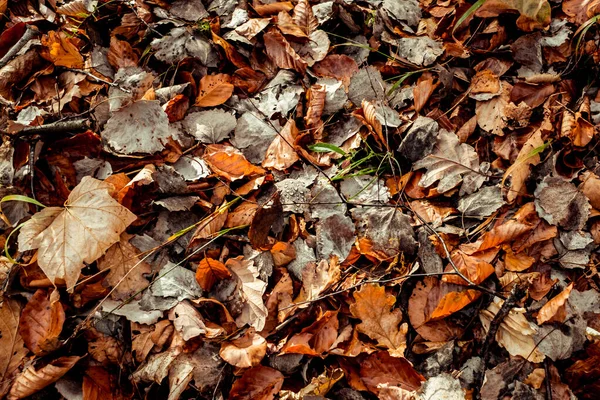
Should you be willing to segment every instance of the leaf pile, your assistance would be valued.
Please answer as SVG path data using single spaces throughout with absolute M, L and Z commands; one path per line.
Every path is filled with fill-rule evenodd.
M 600 120 L 598 1 L 566 0 L 362 0 L 358 1 L 194 0 L 0 0 L 0 237 L 5 251 L 0 261 L 0 398 L 129 399 L 304 399 L 595 399 L 600 388 L 600 278 L 598 271 L 600 236 L 600 173 L 597 131 Z

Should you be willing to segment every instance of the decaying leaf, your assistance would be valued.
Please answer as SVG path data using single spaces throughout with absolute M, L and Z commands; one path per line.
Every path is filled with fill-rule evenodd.
M 272 368 L 262 366 L 258 366 L 249 369 L 235 382 L 231 390 L 229 399 L 234 400 L 272 400 L 276 394 L 280 391 L 283 383 L 284 377 L 280 372 Z
M 43 209 L 37 218 L 33 218 L 25 224 L 19 235 L 19 247 L 22 251 L 38 249 L 38 263 L 49 279 L 54 282 L 58 279 L 64 279 L 72 292 L 84 263 L 90 263 L 102 256 L 109 247 L 120 240 L 120 235 L 137 217 L 127 209 L 115 201 L 110 195 L 113 186 L 89 177 L 84 177 L 79 185 L 73 189 L 63 208 L 53 207 Z
M 79 361 L 81 357 L 75 356 L 69 356 L 65 357 L 61 357 L 38 369 L 32 366 L 23 371 L 16 379 L 12 386 L 7 398 L 12 400 L 25 398 L 37 392 L 60 379 L 63 376 Z
M 44 355 L 57 349 L 59 345 L 59 336 L 62 330 L 65 319 L 65 313 L 62 305 L 60 301 L 59 292 L 55 290 L 48 292 L 40 288 L 27 304 L 23 310 L 19 324 L 19 332 L 25 343 L 28 348 L 37 355 Z
M 242 368 L 246 368 L 258 366 L 266 353 L 267 349 L 267 344 L 266 340 L 251 328 L 241 337 L 231 341 L 223 342 L 219 353 L 222 359 L 235 367 Z
M 0 351 L 0 396 L 4 396 L 7 392 L 20 364 L 22 360 L 27 354 L 27 349 L 24 345 L 24 341 L 19 332 L 19 328 L 21 307 L 17 301 L 6 298 L 2 298 L 2 303 L 0 306 L 0 331 L 3 335 L 0 335 L 0 345 L 2 349 L 11 349 L 11 351 Z

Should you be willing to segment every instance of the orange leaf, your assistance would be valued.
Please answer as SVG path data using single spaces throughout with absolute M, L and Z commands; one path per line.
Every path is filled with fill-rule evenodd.
M 261 16 L 265 16 L 277 14 L 282 11 L 288 12 L 294 8 L 293 4 L 289 1 L 281 2 L 277 2 L 269 4 L 261 4 L 254 0 L 252 6 L 257 13 Z
M 248 162 L 241 152 L 232 146 L 217 144 L 213 144 L 206 147 L 203 158 L 209 165 L 211 169 L 218 175 L 230 181 L 234 181 L 247 176 L 256 175 L 264 175 L 266 171 L 263 169 Z
M 540 325 L 546 322 L 564 322 L 566 315 L 566 311 L 564 308 L 566 302 L 575 284 L 571 283 L 560 293 L 545 304 L 539 311 L 537 317 L 537 323 Z
M 198 265 L 196 272 L 196 279 L 203 290 L 210 291 L 215 283 L 219 280 L 231 277 L 231 273 L 225 265 L 217 260 L 210 258 L 204 258 Z
M 523 252 L 515 254 L 510 246 L 506 245 L 502 247 L 505 252 L 504 263 L 505 261 L 505 267 L 508 271 L 512 271 L 519 272 L 524 271 L 531 267 L 535 261 L 535 258 L 529 256 Z
M 245 68 L 249 66 L 246 61 L 232 45 L 222 38 L 213 32 L 211 32 L 213 41 L 224 49 L 227 59 L 233 63 L 237 68 Z
M 385 288 L 377 284 L 367 284 L 353 294 L 355 301 L 350 307 L 351 314 L 362 321 L 357 327 L 360 332 L 377 341 L 379 345 L 387 349 L 392 357 L 403 357 L 406 346 L 406 336 L 408 329 L 408 323 L 401 324 L 402 320 L 402 312 L 398 309 L 392 309 L 396 301 L 396 297 L 391 294 L 386 294 Z
M 63 326 L 65 319 L 65 312 L 59 300 L 59 293 L 55 289 L 51 294 L 43 289 L 38 289 L 23 310 L 19 324 L 19 331 L 26 345 L 34 354 L 39 355 L 45 354 L 58 348 L 59 342 L 58 338 Z
M 272 255 L 274 263 L 276 267 L 283 267 L 288 264 L 296 258 L 296 249 L 291 243 L 278 241 L 274 244 L 270 251 Z
M 219 355 L 228 363 L 239 368 L 247 368 L 259 365 L 266 354 L 267 346 L 267 341 L 261 336 L 255 332 L 254 328 L 250 328 L 244 335 L 231 341 L 227 341 L 222 343 Z
M 435 309 L 430 316 L 430 320 L 442 319 L 462 309 L 480 297 L 481 293 L 476 290 L 469 289 L 461 292 L 451 292 L 446 294 L 440 301 Z
M 282 354 L 287 354 L 291 353 L 311 355 L 315 356 L 325 353 L 332 347 L 338 336 L 339 320 L 338 322 L 337 311 L 327 311 L 322 315 L 311 325 L 303 329 L 300 333 L 293 336 L 282 349 Z
M 284 377 L 280 372 L 272 368 L 261 366 L 257 366 L 247 370 L 233 385 L 229 395 L 229 400 L 272 400 L 276 394 L 280 391 L 283 383 Z
M 460 272 L 472 282 L 478 284 L 482 282 L 494 273 L 494 267 L 486 261 L 472 255 L 468 255 L 458 249 L 452 253 L 451 258 L 454 263 Z M 441 278 L 444 282 L 453 283 L 461 285 L 467 285 L 470 284 L 461 277 L 457 275 L 445 275 Z M 448 265 L 445 272 L 450 272 L 454 271 L 452 266 Z M 495 250 L 493 254 L 497 253 Z
M 385 351 L 381 351 L 370 355 L 361 363 L 360 370 L 360 377 L 369 391 L 378 394 L 380 389 L 380 385 L 385 384 L 392 386 L 397 386 L 410 391 L 417 390 L 425 379 L 415 370 L 410 362 L 404 358 L 396 358 L 391 356 Z
M 41 52 L 41 56 L 57 66 L 61 66 L 69 68 L 84 68 L 84 60 L 77 47 L 73 43 L 73 39 L 68 37 L 67 33 L 61 32 L 49 31 L 48 35 L 44 35 L 41 39 L 42 44 L 44 47 Z
M 230 83 L 230 77 L 225 74 L 217 74 L 213 75 L 207 75 L 200 79 L 199 92 L 195 105 L 202 107 L 210 107 L 219 105 L 225 103 L 232 95 L 234 88 L 233 84 Z

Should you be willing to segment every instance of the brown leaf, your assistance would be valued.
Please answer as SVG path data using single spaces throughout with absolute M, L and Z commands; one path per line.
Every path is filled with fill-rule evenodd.
M 396 297 L 390 294 L 386 294 L 385 288 L 376 284 L 362 285 L 361 289 L 353 294 L 356 303 L 350 304 L 350 310 L 353 316 L 362 321 L 357 327 L 358 330 L 373 339 L 377 341 L 379 345 L 387 349 L 390 355 L 394 357 L 403 357 L 406 346 L 406 334 L 408 330 L 408 323 L 401 324 L 402 320 L 402 312 L 398 308 L 392 309 L 396 301 Z
M 347 89 L 350 83 L 350 78 L 359 70 L 355 60 L 346 55 L 330 54 L 326 58 L 319 62 L 315 63 L 312 69 L 315 74 L 322 77 L 332 77 L 342 81 Z
M 83 400 L 120 400 L 125 399 L 121 392 L 121 385 L 117 377 L 111 374 L 104 368 L 96 366 L 91 366 L 86 369 L 83 379 L 82 392 Z
M 299 0 L 294 9 L 293 20 L 302 30 L 307 36 L 309 35 L 317 29 L 319 24 L 317 18 L 314 16 L 312 8 L 308 0 Z
M 325 259 L 318 262 L 320 263 L 311 262 L 306 265 L 302 271 L 302 288 L 298 296 L 294 301 L 296 303 L 304 303 L 300 306 L 307 306 L 304 302 L 314 300 L 335 282 L 340 278 L 340 269 L 337 261 L 331 261 L 329 264 Z
M 151 266 L 146 262 L 139 258 L 139 250 L 130 243 L 130 240 L 133 236 L 123 232 L 119 242 L 110 247 L 104 255 L 97 262 L 98 269 L 102 271 L 109 270 L 106 280 L 109 286 L 114 288 L 111 297 L 116 300 L 124 300 L 146 288 L 150 283 L 143 275 L 151 273 Z
M 428 73 L 423 73 L 419 78 L 413 90 L 414 100 L 414 104 L 415 112 L 419 113 L 427 103 L 429 99 L 438 85 L 439 84 L 434 84 L 432 74 Z
M 273 225 L 282 218 L 283 209 L 280 200 L 280 196 L 278 192 L 276 192 L 272 199 L 268 202 L 260 207 L 256 212 L 253 219 L 248 233 L 248 237 L 254 248 L 263 248 L 269 245 L 269 241 L 268 236 Z
M 460 272 L 472 282 L 476 284 L 480 284 L 491 275 L 494 273 L 494 267 L 488 262 L 479 258 L 475 255 L 468 255 L 458 249 L 451 254 L 452 260 Z M 453 283 L 461 285 L 470 285 L 463 278 L 457 275 L 445 275 L 441 278 L 444 282 Z M 452 266 L 448 265 L 445 272 L 450 272 L 454 271 Z M 498 253 L 494 250 L 494 254 Z
M 110 47 L 107 56 L 108 61 L 112 67 L 116 70 L 120 68 L 132 67 L 136 67 L 138 65 L 139 57 L 137 53 L 133 49 L 130 43 L 126 41 L 119 40 L 115 36 L 111 36 Z
M 123 345 L 115 338 L 97 331 L 94 327 L 86 330 L 84 334 L 87 342 L 89 353 L 93 359 L 105 365 L 111 364 L 118 364 L 123 358 Z
M 57 66 L 61 66 L 69 68 L 84 68 L 84 60 L 78 49 L 74 43 L 75 40 L 69 36 L 66 32 L 59 32 L 51 31 L 40 39 L 44 47 L 40 53 L 40 55 Z
M 265 304 L 268 311 L 268 315 L 265 327 L 263 332 L 270 332 L 280 323 L 284 322 L 288 315 L 294 311 L 294 307 L 290 307 L 293 303 L 293 283 L 289 273 L 288 273 L 286 269 L 280 269 L 281 277 L 275 286 L 270 292 L 267 300 Z
M 27 347 L 36 355 L 42 355 L 56 350 L 59 346 L 59 338 L 65 319 L 65 313 L 61 303 L 59 293 L 56 289 L 50 293 L 43 289 L 38 289 L 24 308 L 19 323 L 19 331 Z
M 327 92 L 325 86 L 316 84 L 311 86 L 311 87 L 307 93 L 307 100 L 308 106 L 305 118 L 305 123 L 308 128 L 312 130 L 313 135 L 316 139 L 320 139 L 322 135 L 323 123 L 321 119 L 324 109 Z
M 581 184 L 578 189 L 582 191 L 583 193 L 588 199 L 593 208 L 600 211 L 600 179 L 597 175 L 592 172 L 586 171 L 580 177 Z
M 575 284 L 571 283 L 560 293 L 556 296 L 547 302 L 538 312 L 537 319 L 537 323 L 540 325 L 547 322 L 557 322 L 561 323 L 565 321 L 566 315 L 566 311 L 564 307 L 567 300 Z
M 539 164 L 541 160 L 539 154 L 534 151 L 544 145 L 542 137 L 542 130 L 538 129 L 534 133 L 527 141 L 520 150 L 517 158 L 511 167 L 507 169 L 503 178 L 503 181 L 510 177 L 510 185 L 506 194 L 506 198 L 509 203 L 514 202 L 518 196 L 524 194 L 521 193 L 524 188 L 526 181 L 529 176 L 531 167 Z
M 222 47 L 225 52 L 227 59 L 234 65 L 238 68 L 245 68 L 249 67 L 247 62 L 232 45 L 222 38 L 213 32 L 211 31 L 212 35 L 213 42 Z
M 270 250 L 273 260 L 275 267 L 284 267 L 292 261 L 296 259 L 296 249 L 291 243 L 278 241 L 273 246 Z
M 215 283 L 220 280 L 229 278 L 231 277 L 231 273 L 224 264 L 211 258 L 204 258 L 198 265 L 196 272 L 196 279 L 203 290 L 210 291 Z
M 169 122 L 171 123 L 183 120 L 189 108 L 189 99 L 186 95 L 179 94 L 173 98 L 168 101 L 164 106 L 164 110 L 168 117 Z
M 39 391 L 58 380 L 63 376 L 79 361 L 81 357 L 75 356 L 70 356 L 66 357 L 61 357 L 57 359 L 37 370 L 32 366 L 23 371 L 16 379 L 8 395 L 7 399 L 12 400 L 21 399 L 31 395 Z
M 281 11 L 277 17 L 277 26 L 281 32 L 285 35 L 293 36 L 299 38 L 307 38 L 307 35 L 303 29 L 295 23 L 291 16 L 286 12 Z
M 290 119 L 268 147 L 262 166 L 265 168 L 270 168 L 282 171 L 290 167 L 300 159 L 293 146 L 294 143 L 298 134 L 298 130 L 294 120 Z
M 235 71 L 232 77 L 232 82 L 234 86 L 240 89 L 248 94 L 253 94 L 262 88 L 267 79 L 265 75 L 259 71 L 255 71 L 250 68 L 242 68 Z
M 380 351 L 370 355 L 361 363 L 360 370 L 360 376 L 368 390 L 376 394 L 379 394 L 379 385 L 384 384 L 401 387 L 403 389 L 411 391 L 418 390 L 425 379 L 413 367 L 409 361 L 404 358 L 399 358 L 393 357 L 385 351 Z
M 444 283 L 434 277 L 425 277 L 423 281 L 418 282 L 409 300 L 408 314 L 411 325 L 417 332 L 427 340 L 432 341 L 446 341 L 458 336 L 462 333 L 460 328 L 449 322 L 439 320 L 463 308 L 470 303 L 480 297 L 480 292 L 455 285 Z
M 267 346 L 266 340 L 260 335 L 255 332 L 254 328 L 249 328 L 244 335 L 231 341 L 227 341 L 222 343 L 219 355 L 228 363 L 239 368 L 246 368 L 258 366 L 266 354 Z
M 232 211 L 228 213 L 226 222 L 224 226 L 227 228 L 235 227 L 239 226 L 250 225 L 259 206 L 254 199 L 253 201 L 244 201 Z M 238 194 L 240 194 L 238 190 Z
M 315 322 L 309 326 L 305 328 L 299 333 L 293 336 L 287 341 L 282 350 L 281 354 L 302 354 L 314 356 L 318 356 L 330 350 L 338 336 L 339 321 L 338 320 L 337 311 L 327 311 L 319 316 Z
M 210 239 L 214 238 L 217 233 L 222 229 L 226 220 L 228 213 L 228 209 L 225 205 L 225 204 L 219 208 L 199 223 L 198 227 L 191 238 L 189 246 L 193 246 L 202 240 L 206 239 Z
M 230 181 L 235 181 L 247 176 L 258 175 L 265 175 L 265 170 L 248 162 L 241 152 L 232 146 L 217 144 L 211 144 L 206 147 L 203 158 L 209 165 L 211 169 L 218 175 Z
M 522 30 L 530 32 L 535 29 L 544 28 L 550 24 L 551 16 L 551 10 L 550 3 L 546 0 L 491 0 L 483 3 L 481 7 L 477 10 L 475 15 L 479 17 L 494 17 L 499 15 L 508 11 L 517 11 L 520 15 L 517 21 L 517 26 Z
M 0 349 L 6 349 L 0 352 L 0 397 L 4 396 L 8 390 L 19 365 L 28 352 L 24 345 L 24 341 L 19 332 L 19 320 L 21 311 L 21 307 L 17 301 L 7 298 L 2 298 L 2 303 L 0 306 Z M 10 348 L 12 351 L 5 351 Z
M 219 105 L 225 103 L 231 96 L 234 89 L 234 85 L 230 83 L 231 79 L 227 74 L 216 74 L 214 75 L 206 75 L 200 79 L 199 92 L 195 105 L 202 107 L 210 107 Z
M 279 67 L 285 69 L 292 69 L 304 74 L 308 65 L 296 52 L 285 38 L 276 30 L 271 30 L 263 35 L 266 52 L 270 59 Z
M 280 391 L 283 383 L 284 377 L 280 372 L 272 368 L 262 366 L 258 366 L 249 369 L 234 383 L 229 394 L 229 400 L 272 400 L 276 394 Z
M 512 271 L 519 272 L 524 271 L 531 267 L 535 261 L 535 258 L 529 256 L 523 252 L 515 254 L 510 246 L 504 245 L 503 249 L 505 253 L 504 259 L 505 267 L 508 271 Z

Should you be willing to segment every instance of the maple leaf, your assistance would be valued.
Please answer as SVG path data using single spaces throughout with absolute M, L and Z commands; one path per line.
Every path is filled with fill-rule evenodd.
M 362 321 L 357 327 L 358 330 L 373 339 L 377 341 L 379 345 L 388 349 L 389 354 L 395 357 L 403 357 L 406 346 L 406 334 L 408 330 L 408 323 L 401 324 L 402 320 L 402 312 L 398 309 L 391 310 L 396 301 L 396 297 L 390 294 L 385 294 L 385 288 L 376 284 L 362 285 L 361 289 L 353 294 L 355 301 L 350 307 L 351 314 Z
M 38 264 L 52 283 L 61 278 L 66 281 L 68 289 L 72 292 L 85 263 L 90 263 L 100 258 L 109 247 L 120 240 L 120 235 L 137 217 L 109 196 L 113 186 L 90 177 L 85 177 L 73 190 L 62 208 L 51 207 L 40 210 L 39 216 L 25 223 L 19 235 L 19 247 L 21 251 L 38 249 Z

